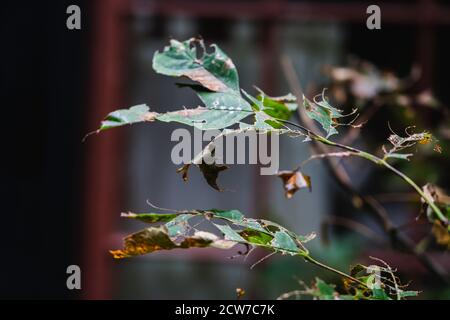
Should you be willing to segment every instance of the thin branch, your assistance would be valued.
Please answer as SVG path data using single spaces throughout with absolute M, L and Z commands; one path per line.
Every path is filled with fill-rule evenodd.
M 343 272 L 333 268 L 318 261 L 313 258 L 309 255 L 301 255 L 306 261 L 311 262 L 311 263 L 324 269 L 330 271 L 350 280 L 353 282 L 357 283 L 365 287 L 367 287 L 366 283 L 354 277 Z
M 275 251 L 273 252 L 268 254 L 263 257 L 257 261 L 253 264 L 251 265 L 250 269 L 252 269 L 257 265 L 261 263 L 278 252 Z
M 298 167 L 296 171 L 303 167 L 308 163 L 313 160 L 318 159 L 322 159 L 328 157 L 335 157 L 339 158 L 348 157 L 354 155 L 353 152 L 345 151 L 347 152 L 333 152 L 320 154 L 316 154 L 312 155 L 301 163 Z

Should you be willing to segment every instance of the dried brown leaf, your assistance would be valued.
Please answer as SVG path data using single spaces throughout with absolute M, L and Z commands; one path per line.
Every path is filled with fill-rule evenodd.
M 225 170 L 229 168 L 227 167 L 229 166 L 212 164 L 200 163 L 202 164 L 198 164 L 198 166 L 208 184 L 213 188 L 219 191 L 223 190 L 218 186 L 217 181 L 218 176 L 220 172 Z M 185 164 L 185 165 L 178 169 L 177 168 L 177 173 L 181 173 L 182 177 L 185 182 L 188 181 L 188 172 L 191 164 Z
M 110 252 L 116 260 L 134 256 L 141 255 L 161 250 L 184 249 L 195 247 L 203 248 L 204 247 L 213 247 L 223 249 L 230 249 L 236 244 L 235 242 L 221 239 L 212 233 L 201 231 L 196 232 L 193 236 L 186 236 L 180 243 L 176 243 L 170 238 L 166 227 L 163 226 L 159 227 L 151 227 L 130 235 L 124 239 L 124 249 L 118 250 L 111 250 Z
M 213 188 L 219 191 L 223 190 L 218 186 L 217 181 L 218 176 L 220 172 L 225 170 L 228 169 L 228 166 L 223 165 L 209 164 L 203 163 L 198 165 L 204 177 L 209 185 Z
M 308 188 L 311 192 L 311 180 L 310 176 L 305 175 L 298 171 L 282 171 L 277 174 L 283 181 L 283 185 L 285 192 L 286 198 L 290 199 L 294 195 L 297 190 L 304 188 Z

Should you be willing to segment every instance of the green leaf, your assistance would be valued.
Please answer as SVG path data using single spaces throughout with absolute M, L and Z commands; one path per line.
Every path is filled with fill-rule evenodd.
M 182 42 L 175 40 L 170 40 L 170 45 L 165 47 L 163 52 L 155 52 L 153 59 L 153 69 L 157 72 L 165 75 L 178 77 L 185 76 L 194 81 L 198 82 L 207 89 L 218 92 L 235 91 L 239 92 L 239 85 L 237 69 L 230 58 L 215 44 L 211 45 L 213 52 L 207 53 L 203 41 L 199 39 L 192 38 Z M 202 52 L 198 52 L 196 45 L 200 47 Z
M 378 300 L 392 300 L 386 293 L 383 289 L 379 288 L 373 288 L 372 291 L 372 295 L 373 299 Z
M 130 212 L 126 213 L 122 213 L 121 216 L 122 217 L 138 220 L 146 223 L 167 222 L 172 220 L 178 216 L 180 214 L 174 213 L 167 214 L 153 213 L 142 213 L 138 214 Z
M 246 228 L 250 228 L 257 231 L 261 232 L 265 232 L 268 233 L 268 232 L 261 224 L 258 220 L 251 218 L 244 218 L 243 220 L 239 222 L 235 222 L 236 225 L 242 226 Z
M 312 240 L 316 237 L 316 233 L 313 232 L 309 234 L 304 236 L 295 234 L 295 233 L 288 230 L 282 226 L 274 222 L 268 220 L 262 219 L 258 219 L 259 224 L 266 230 L 271 231 L 269 232 L 274 233 L 277 231 L 283 231 L 287 233 L 292 239 L 296 239 L 300 242 L 304 243 L 308 242 Z
M 398 293 L 401 299 L 402 298 L 418 296 L 419 292 L 417 291 L 403 291 L 399 290 Z
M 249 228 L 244 230 L 238 233 L 243 238 L 249 243 L 255 245 L 260 245 L 270 247 L 270 243 L 274 237 L 266 233 L 252 229 Z
M 274 238 L 271 243 L 272 246 L 281 250 L 286 251 L 292 254 L 297 254 L 300 250 L 297 246 L 293 239 L 287 233 L 283 231 L 277 231 L 274 236 Z
M 238 210 L 221 210 L 213 209 L 207 211 L 213 213 L 215 218 L 221 218 L 226 219 L 232 222 L 238 222 L 243 221 L 244 217 L 244 215 Z
M 297 109 L 297 105 L 295 97 L 291 95 L 282 97 L 270 97 L 262 93 L 257 96 L 258 100 L 262 101 L 264 107 L 263 111 L 270 116 L 276 118 L 280 119 L 287 120 L 291 117 L 292 111 L 295 111 Z M 287 103 L 284 99 L 287 97 L 294 97 L 292 98 L 293 103 Z
M 166 227 L 168 231 L 168 233 L 170 237 L 174 237 L 185 234 L 189 229 L 189 225 L 188 220 L 194 216 L 195 215 L 189 214 L 180 214 L 175 218 L 165 224 Z
M 265 112 L 265 107 L 262 98 L 258 99 L 250 95 L 246 91 L 242 90 L 245 96 L 252 104 L 253 108 L 255 111 L 255 117 L 253 127 L 260 130 L 269 130 L 282 128 L 283 124 L 275 119 L 274 117 Z
M 259 232 L 263 232 L 268 233 L 268 230 L 265 229 L 258 220 L 251 218 L 246 218 L 241 212 L 237 210 L 233 210 L 225 211 L 213 209 L 206 211 L 213 213 L 213 218 L 219 218 L 227 220 L 238 226 L 246 228 L 255 230 Z
M 283 124 L 280 122 L 274 119 L 263 111 L 259 111 L 255 112 L 255 117 L 254 128 L 255 128 L 259 130 L 270 130 L 282 128 Z
M 108 114 L 106 118 L 102 121 L 101 125 L 98 131 L 102 131 L 108 129 L 125 125 L 130 124 L 147 121 L 154 121 L 157 115 L 157 113 L 149 111 L 149 107 L 145 104 L 141 104 L 132 107 L 128 109 L 120 109 L 112 112 Z
M 335 286 L 330 284 L 325 283 L 324 281 L 319 278 L 316 277 L 316 281 L 315 285 L 317 289 L 317 297 L 322 300 L 334 300 L 337 293 L 335 290 Z
M 189 109 L 165 113 L 158 116 L 157 120 L 166 122 L 177 122 L 192 126 L 202 130 L 220 129 L 228 127 L 253 114 L 253 110 L 248 102 L 242 98 L 239 92 L 214 92 L 197 85 L 184 84 L 181 86 L 187 86 L 191 88 L 195 91 L 207 108 L 201 107 L 194 109 Z
M 226 240 L 235 241 L 237 242 L 244 243 L 246 242 L 246 240 L 240 236 L 237 232 L 228 225 L 224 225 L 214 224 L 224 235 Z
M 266 98 L 268 98 L 271 100 L 275 101 L 284 105 L 291 111 L 296 111 L 298 108 L 297 98 L 292 94 L 290 93 L 288 94 L 283 96 L 275 97 L 271 97 L 266 95 Z

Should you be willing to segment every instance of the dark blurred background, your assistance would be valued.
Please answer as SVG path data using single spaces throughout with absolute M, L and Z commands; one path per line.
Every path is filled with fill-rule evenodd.
M 273 177 L 259 177 L 255 168 L 248 166 L 235 166 L 222 175 L 220 183 L 235 192 L 218 193 L 205 184 L 197 173 L 193 173 L 188 184 L 183 183 L 170 159 L 170 133 L 177 126 L 158 123 L 128 127 L 91 137 L 82 144 L 82 136 L 96 128 L 103 117 L 115 109 L 145 103 L 158 112 L 199 104 L 190 90 L 176 88 L 172 79 L 155 74 L 151 67 L 152 52 L 162 49 L 170 38 L 183 40 L 200 34 L 207 43 L 217 43 L 237 64 L 242 87 L 250 90 L 253 83 L 271 95 L 282 95 L 289 91 L 280 63 L 281 55 L 290 57 L 304 87 L 318 94 L 330 81 L 322 70 L 325 65 L 345 65 L 351 56 L 370 61 L 380 69 L 394 72 L 400 77 L 407 77 L 415 64 L 423 70 L 412 89 L 418 92 L 430 89 L 441 103 L 440 111 L 416 110 L 383 109 L 361 133 L 369 139 L 356 141 L 362 147 L 375 151 L 389 134 L 387 120 L 400 130 L 413 123 L 431 132 L 448 125 L 447 107 L 450 103 L 448 86 L 450 17 L 450 2 L 433 0 L 387 1 L 270 1 L 122 0 L 62 1 L 3 1 L 1 7 L 1 102 L 6 113 L 2 122 L 4 141 L 2 184 L 2 240 L 0 298 L 76 299 L 81 298 L 175 298 L 234 299 L 236 287 L 246 288 L 248 298 L 275 298 L 283 292 L 298 288 L 297 278 L 309 282 L 316 274 L 330 281 L 339 282 L 334 277 L 296 259 L 274 257 L 250 271 L 252 261 L 230 260 L 225 253 L 209 249 L 164 253 L 123 261 L 112 261 L 107 249 L 118 248 L 124 235 L 140 226 L 120 219 L 121 211 L 149 211 L 146 199 L 169 208 L 236 208 L 252 217 L 264 215 L 300 233 L 316 230 L 320 235 L 311 246 L 313 253 L 345 271 L 349 265 L 375 254 L 397 267 L 402 277 L 413 280 L 412 289 L 424 291 L 422 298 L 450 298 L 450 288 L 440 279 L 434 276 L 412 255 L 395 250 L 387 241 L 381 245 L 347 228 L 332 227 L 323 232 L 323 221 L 333 216 L 359 219 L 387 239 L 375 222 L 364 218 L 364 211 L 358 212 L 319 162 L 312 164 L 308 172 L 314 179 L 313 193 L 299 192 L 290 202 L 284 199 L 280 181 Z M 441 155 L 426 153 L 419 155 L 416 164 L 399 164 L 421 185 L 430 181 L 448 189 L 448 134 L 436 133 L 444 150 Z M 364 193 L 410 192 L 409 188 L 388 174 L 357 161 L 349 164 L 358 175 L 354 185 Z M 307 157 L 308 146 L 285 138 L 281 143 L 282 152 L 281 169 L 290 169 Z M 398 224 L 414 221 L 420 210 L 418 198 L 409 203 L 389 203 L 385 205 Z M 66 267 L 72 264 L 81 265 L 82 291 L 66 289 Z M 368 30 L 366 8 L 370 3 L 381 6 L 382 30 Z M 72 4 L 79 5 L 82 15 L 82 30 L 68 30 L 66 8 Z M 447 253 L 436 250 L 434 257 L 446 271 L 450 266 Z M 412 230 L 410 236 L 420 242 L 423 231 Z

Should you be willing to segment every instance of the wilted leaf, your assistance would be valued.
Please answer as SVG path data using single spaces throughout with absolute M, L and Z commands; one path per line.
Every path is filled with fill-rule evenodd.
M 208 184 L 213 188 L 219 191 L 223 190 L 217 185 L 217 181 L 218 175 L 221 171 L 228 169 L 228 167 L 224 165 L 217 165 L 213 164 L 211 165 L 203 163 L 199 165 L 199 167 Z
M 111 250 L 110 252 L 115 259 L 119 259 L 139 255 L 141 255 L 160 250 L 170 250 L 176 248 L 177 246 L 170 238 L 167 233 L 166 228 L 162 227 L 151 227 L 128 236 L 124 240 L 124 249 L 120 250 Z
M 222 240 L 213 234 L 206 232 L 196 232 L 193 236 L 184 238 L 183 241 L 178 244 L 172 241 L 168 234 L 167 229 L 163 226 L 159 227 L 151 227 L 138 232 L 126 237 L 124 240 L 124 249 L 118 250 L 111 250 L 110 252 L 115 259 L 120 259 L 149 253 L 162 250 L 170 250 L 179 248 L 184 249 L 195 247 L 214 247 L 222 249 L 229 249 L 235 245 L 234 242 Z
M 228 169 L 228 166 L 202 163 L 198 165 L 198 166 L 202 174 L 209 185 L 213 188 L 218 191 L 222 191 L 222 189 L 218 186 L 217 181 L 218 176 L 220 172 L 225 170 Z M 184 181 L 188 181 L 188 171 L 190 167 L 191 164 L 187 164 L 177 169 L 177 173 L 182 173 L 182 177 Z
M 155 52 L 153 59 L 153 69 L 157 72 L 165 75 L 178 77 L 185 76 L 199 83 L 206 88 L 212 91 L 221 92 L 232 91 L 239 91 L 239 87 L 238 74 L 235 66 L 229 57 L 219 48 L 215 44 L 211 45 L 213 52 L 211 53 L 206 52 L 203 41 L 199 39 L 192 38 L 186 41 L 180 42 L 176 40 L 171 40 L 170 45 L 165 47 L 163 52 Z M 202 52 L 198 52 L 196 45 L 200 46 Z
M 183 248 L 200 247 L 206 247 L 208 246 L 220 249 L 224 249 L 227 250 L 232 248 L 236 243 L 236 242 L 225 240 L 219 238 L 214 234 L 207 232 L 201 231 L 197 231 L 199 232 L 195 232 L 194 236 L 185 238 L 179 246 Z
M 182 174 L 182 178 L 184 182 L 188 181 L 188 172 L 191 164 L 186 164 L 181 167 L 177 169 L 177 173 L 181 173 Z
M 311 179 L 309 176 L 305 175 L 298 171 L 279 171 L 278 176 L 283 180 L 283 184 L 285 191 L 286 198 L 290 199 L 294 195 L 297 190 L 304 188 L 308 188 L 311 192 Z

